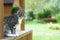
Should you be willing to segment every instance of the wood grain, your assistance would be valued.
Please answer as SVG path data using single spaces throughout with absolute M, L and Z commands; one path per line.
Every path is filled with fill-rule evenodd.
M 22 9 L 25 9 L 25 0 L 19 0 L 20 5 Z
M 3 22 L 4 18 L 3 20 L 4 12 L 3 0 L 0 0 L 0 38 L 3 38 L 3 26 L 4 26 Z
M 4 16 L 8 16 L 11 15 L 11 10 L 13 5 L 11 4 L 9 5 L 4 5 Z
M 25 19 L 22 19 L 21 25 L 20 29 L 21 27 L 21 30 L 25 30 Z

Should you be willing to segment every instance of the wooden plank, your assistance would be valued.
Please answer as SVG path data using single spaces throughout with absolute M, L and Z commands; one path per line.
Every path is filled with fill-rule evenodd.
M 32 30 L 28 30 L 22 31 L 19 30 L 18 32 L 18 36 L 8 37 L 3 38 L 5 39 L 0 39 L 1 40 L 32 40 Z
M 21 25 L 20 29 L 21 27 L 21 30 L 25 30 L 25 19 L 22 19 Z
M 12 4 L 10 5 L 4 5 L 4 16 L 7 16 L 11 15 Z
M 28 40 L 27 37 L 27 35 L 23 37 L 16 40 Z
M 3 0 L 0 0 L 0 38 L 3 38 L 3 33 L 4 35 L 3 30 L 3 26 L 4 26 L 3 22 L 4 18 L 3 20 L 4 13 L 4 9 L 3 11 L 4 7 L 3 4 Z
M 19 0 L 20 7 L 25 10 L 25 0 Z M 23 19 L 21 25 L 20 29 L 21 27 L 21 30 L 23 30 L 25 29 L 25 19 Z
M 33 32 L 29 33 L 27 37 L 28 37 L 28 40 L 32 40 L 32 33 Z
M 13 7 L 19 6 L 19 0 L 14 0 L 14 2 Z
M 21 8 L 25 9 L 25 0 L 19 0 L 19 1 Z

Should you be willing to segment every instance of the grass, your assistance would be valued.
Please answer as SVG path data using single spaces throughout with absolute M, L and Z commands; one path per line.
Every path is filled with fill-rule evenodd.
M 38 23 L 35 21 L 26 21 L 25 24 L 25 28 L 28 29 L 32 29 L 33 31 L 33 40 L 60 40 L 60 30 L 55 30 L 49 29 L 50 24 L 48 23 L 44 24 Z M 56 25 L 55 23 L 54 25 Z

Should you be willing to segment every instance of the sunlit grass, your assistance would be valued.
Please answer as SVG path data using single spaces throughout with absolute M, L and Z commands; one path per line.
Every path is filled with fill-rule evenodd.
M 28 22 L 29 21 L 25 22 L 25 25 L 26 29 L 32 29 L 33 31 L 33 40 L 60 40 L 60 30 L 53 30 L 49 28 L 50 24 L 41 24 L 34 21 L 30 22 L 32 21 Z M 55 24 L 54 23 L 54 25 L 55 25 Z

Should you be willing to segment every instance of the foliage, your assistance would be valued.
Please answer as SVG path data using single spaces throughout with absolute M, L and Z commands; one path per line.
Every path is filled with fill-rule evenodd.
M 18 13 L 16 12 L 20 9 L 19 8 L 18 6 L 14 7 L 13 7 L 11 11 L 11 15 L 12 14 Z
M 57 0 L 54 7 L 53 5 L 52 8 L 54 11 L 54 13 L 59 13 L 60 11 L 60 5 L 59 7 L 60 3 L 60 0 Z
M 25 0 L 25 8 L 27 9 L 31 9 L 35 11 L 33 12 L 37 12 L 41 10 L 45 7 L 49 7 L 54 6 L 54 8 L 57 2 L 57 0 Z
M 37 19 L 48 18 L 52 17 L 51 16 L 52 10 L 53 9 L 47 8 L 43 9 L 42 11 L 38 12 L 37 17 Z
M 57 15 L 56 13 L 56 20 L 59 24 L 60 22 L 60 11 Z
M 50 8 L 45 8 L 44 11 L 44 18 L 50 18 L 51 17 L 52 9 Z
M 34 20 L 32 19 L 36 18 L 34 16 L 34 12 L 33 11 L 29 11 L 28 14 L 28 19 Z
M 44 18 L 43 11 L 43 10 L 39 12 L 38 11 L 37 18 L 37 19 L 41 19 Z

